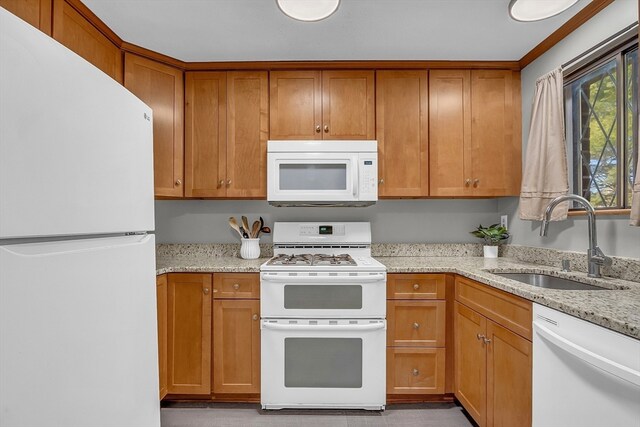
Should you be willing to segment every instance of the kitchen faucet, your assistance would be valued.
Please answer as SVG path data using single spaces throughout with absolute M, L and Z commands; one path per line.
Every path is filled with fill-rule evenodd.
M 603 265 L 610 266 L 612 262 L 611 258 L 607 257 L 597 245 L 596 220 L 595 211 L 589 201 L 582 197 L 577 195 L 565 195 L 554 198 L 549 204 L 546 209 L 542 223 L 540 232 L 540 236 L 546 236 L 552 212 L 559 203 L 571 200 L 577 202 L 583 206 L 587 213 L 588 218 L 589 248 L 587 253 L 588 259 L 588 276 L 597 278 L 601 277 L 600 267 Z

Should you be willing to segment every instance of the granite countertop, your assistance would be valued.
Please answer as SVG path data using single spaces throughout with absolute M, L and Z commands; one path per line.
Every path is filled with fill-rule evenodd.
M 510 258 L 486 259 L 482 257 L 462 256 L 445 257 L 429 256 L 387 256 L 375 258 L 387 267 L 389 273 L 455 273 L 529 300 L 586 320 L 640 340 L 640 283 L 611 278 L 595 279 L 587 277 L 586 273 L 577 271 L 566 273 L 555 267 L 529 263 Z M 231 256 L 206 256 L 190 254 L 157 257 L 157 274 L 176 272 L 259 272 L 259 266 L 269 258 L 246 260 Z M 568 291 L 539 288 L 491 274 L 490 271 L 544 273 L 576 280 L 607 288 L 608 290 L 587 291 L 583 290 Z

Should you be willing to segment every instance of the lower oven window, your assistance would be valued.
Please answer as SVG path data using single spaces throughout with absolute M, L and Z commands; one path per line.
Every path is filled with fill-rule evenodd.
M 362 309 L 362 285 L 284 285 L 284 305 L 285 309 Z
M 285 338 L 285 387 L 320 388 L 362 388 L 363 359 L 363 343 L 361 338 Z

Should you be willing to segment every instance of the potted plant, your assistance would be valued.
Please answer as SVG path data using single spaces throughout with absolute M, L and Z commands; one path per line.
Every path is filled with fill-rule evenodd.
M 479 238 L 483 239 L 485 243 L 484 248 L 484 258 L 497 258 L 498 254 L 498 246 L 500 242 L 508 239 L 510 235 L 506 227 L 501 226 L 498 224 L 493 224 L 488 227 L 478 226 L 478 228 L 470 233 Z

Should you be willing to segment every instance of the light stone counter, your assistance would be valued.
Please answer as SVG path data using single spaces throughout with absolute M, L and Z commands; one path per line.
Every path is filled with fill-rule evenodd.
M 614 266 L 620 263 L 619 276 L 632 281 L 615 278 L 592 279 L 587 277 L 580 263 L 576 262 L 578 271 L 567 273 L 563 272 L 556 266 L 548 266 L 518 247 L 505 251 L 509 258 L 487 259 L 477 256 L 478 247 L 471 245 L 432 245 L 409 248 L 392 245 L 379 245 L 374 252 L 375 258 L 384 264 L 390 273 L 455 273 L 535 302 L 586 320 L 632 337 L 640 339 L 640 280 L 638 276 L 640 261 L 633 259 L 614 259 Z M 157 252 L 157 274 L 176 272 L 259 272 L 259 266 L 269 258 L 265 257 L 255 260 L 244 260 L 237 257 L 237 244 L 213 248 L 209 245 L 162 245 Z M 609 289 L 590 291 L 579 290 L 573 291 L 545 289 L 532 286 L 491 274 L 492 270 L 507 272 L 521 272 L 544 273 L 577 280 Z M 517 256 L 516 250 L 523 252 L 531 262 L 521 261 L 525 256 Z M 265 246 L 262 256 L 271 254 Z M 558 254 L 554 254 L 554 264 L 558 262 Z M 414 252 L 421 256 L 405 256 Z M 610 273 L 612 277 L 617 271 L 613 268 Z M 437 252 L 448 256 L 434 256 Z

